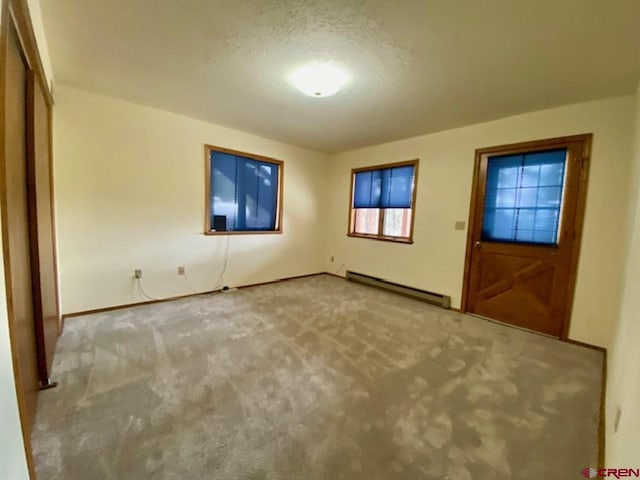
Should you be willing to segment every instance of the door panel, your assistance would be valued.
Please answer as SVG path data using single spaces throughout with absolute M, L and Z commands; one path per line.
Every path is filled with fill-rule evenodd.
M 551 309 L 553 304 L 553 294 L 560 286 L 554 283 L 557 269 L 554 256 L 541 256 L 518 255 L 508 249 L 492 248 L 487 245 L 481 255 L 477 255 L 477 277 L 472 285 L 475 292 L 470 308 L 471 312 L 484 316 L 504 321 L 527 328 L 537 325 L 536 330 L 559 335 L 554 328 L 558 320 Z
M 8 302 L 14 361 L 19 387 L 24 397 L 23 416 L 23 428 L 28 436 L 35 415 L 39 382 L 32 284 L 27 180 L 27 77 L 28 67 L 23 57 L 17 35 L 11 25 L 9 29 L 5 71 L 5 160 L 4 164 L 5 190 L 4 254 L 8 295 Z
M 50 140 L 49 110 L 41 85 L 37 80 L 34 73 L 30 71 L 28 86 L 29 106 L 29 183 L 32 187 L 30 194 L 30 215 L 38 220 L 31 223 L 33 265 L 32 272 L 36 287 L 34 291 L 34 303 L 39 356 L 40 378 L 43 385 L 47 386 L 59 331 L 59 313 L 57 295 L 57 285 L 52 196 L 52 182 Z
M 558 337 L 566 336 L 572 301 L 585 195 L 586 166 L 591 136 L 587 135 L 485 149 L 477 151 L 467 252 L 463 306 L 465 311 Z M 506 187 L 496 186 L 496 162 L 511 162 L 513 166 L 499 172 Z M 555 156 L 555 160 L 539 160 Z M 561 182 L 560 187 L 552 182 Z M 562 196 L 557 195 L 561 188 Z

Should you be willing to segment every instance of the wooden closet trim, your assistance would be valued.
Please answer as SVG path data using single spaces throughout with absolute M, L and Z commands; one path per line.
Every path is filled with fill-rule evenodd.
M 50 87 L 47 81 L 42 61 L 37 47 L 37 43 L 30 16 L 27 0 L 3 0 L 1 5 L 2 11 L 2 25 L 0 31 L 0 63 L 3 68 L 6 62 L 10 29 L 13 29 L 21 46 L 25 62 L 34 73 L 35 80 L 40 84 L 47 105 L 49 118 L 50 171 L 52 174 L 52 145 L 51 126 L 53 99 Z M 25 452 L 30 480 L 37 480 L 29 430 L 26 426 L 27 422 L 26 401 L 21 386 L 19 369 L 15 367 L 18 362 L 13 357 L 14 382 L 16 389 L 18 406 Z M 6 180 L 3 167 L 0 171 L 0 201 L 1 205 L 2 237 L 5 246 L 7 245 L 6 190 Z M 0 114 L 0 150 L 2 157 L 2 164 L 7 160 L 4 158 L 6 145 L 5 132 L 5 113 Z M 4 68 L 0 69 L 0 101 L 4 106 L 6 102 L 6 78 Z M 10 293 L 11 279 L 11 274 L 8 262 L 8 252 L 3 251 L 3 257 L 5 269 L 6 290 Z M 58 279 L 56 239 L 54 222 L 53 240 L 54 256 L 54 275 Z M 7 314 L 11 325 L 13 316 L 13 303 L 8 292 L 7 299 Z M 9 334 L 11 346 L 14 348 L 16 340 L 10 329 Z M 51 189 L 51 204 L 53 205 L 53 189 Z M 56 298 L 59 314 L 59 299 Z

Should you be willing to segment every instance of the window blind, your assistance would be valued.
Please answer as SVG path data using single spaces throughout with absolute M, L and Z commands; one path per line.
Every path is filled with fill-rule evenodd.
M 225 216 L 228 230 L 247 231 L 276 230 L 279 171 L 278 165 L 245 157 L 220 152 L 212 151 L 210 160 L 211 164 L 211 225 L 214 225 L 214 216 Z
M 545 244 L 550 245 L 557 244 L 567 152 L 565 148 L 517 155 L 495 156 L 488 159 L 484 214 L 482 235 L 484 240 Z
M 411 208 L 412 204 L 414 176 L 414 165 L 396 167 L 359 172 L 355 174 L 354 187 L 353 208 Z

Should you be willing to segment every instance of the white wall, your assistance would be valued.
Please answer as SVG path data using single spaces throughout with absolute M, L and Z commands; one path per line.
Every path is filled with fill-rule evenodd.
M 637 110 L 635 129 L 635 143 L 634 168 L 631 177 L 631 220 L 627 231 L 628 247 L 625 258 L 627 267 L 626 271 L 623 298 L 617 330 L 613 344 L 609 351 L 609 379 L 607 393 L 607 465 L 613 467 L 638 467 L 640 460 L 639 446 L 640 440 L 640 349 L 638 343 L 640 339 L 640 197 L 637 190 L 640 185 L 640 83 L 636 100 Z M 621 409 L 620 425 L 618 431 L 614 432 L 617 409 Z
M 195 291 L 207 291 L 213 289 L 222 267 L 227 238 L 230 242 L 230 257 L 224 285 L 235 286 L 324 271 L 323 200 L 328 156 L 304 149 L 162 111 L 57 85 L 55 115 L 55 182 L 61 286 L 62 311 L 66 313 L 143 301 L 132 277 L 134 268 L 143 268 L 143 281 L 148 294 L 160 298 L 191 293 L 185 281 L 177 275 L 177 267 L 184 265 Z M 206 143 L 284 160 L 284 186 L 283 235 L 204 236 L 204 147 Z
M 561 107 L 347 152 L 333 157 L 330 179 L 331 193 L 325 264 L 328 271 L 336 271 L 344 261 L 350 269 L 451 296 L 453 307 L 460 307 L 467 231 L 454 231 L 454 221 L 468 219 L 475 149 L 483 147 L 583 133 L 594 133 L 594 139 L 586 213 L 570 338 L 606 347 L 610 345 L 621 293 L 624 258 L 617 253 L 623 251 L 633 130 L 634 95 Z M 397 244 L 366 239 L 347 237 L 350 168 L 420 158 L 414 239 L 414 245 Z M 329 263 L 329 256 L 335 256 L 335 263 Z

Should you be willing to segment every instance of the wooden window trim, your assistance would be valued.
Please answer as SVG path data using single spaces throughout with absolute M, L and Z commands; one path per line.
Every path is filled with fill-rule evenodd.
M 276 159 L 251 153 L 244 152 L 210 145 L 205 145 L 205 226 L 204 235 L 209 236 L 250 235 L 261 235 L 282 234 L 283 189 L 284 177 L 284 162 Z M 240 156 L 276 165 L 278 169 L 277 203 L 276 208 L 276 229 L 265 231 L 228 231 L 220 232 L 211 230 L 211 152 L 217 152 Z
M 355 168 L 351 170 L 349 204 L 349 220 L 347 232 L 347 237 L 360 238 L 381 241 L 405 244 L 413 244 L 413 239 L 415 218 L 419 165 L 419 159 L 391 163 L 381 164 L 364 167 Z M 414 166 L 414 172 L 412 191 L 411 213 L 408 237 L 398 237 L 385 235 L 382 233 L 384 228 L 384 215 L 385 209 L 380 209 L 380 216 L 378 230 L 378 234 L 368 234 L 358 233 L 354 231 L 355 225 L 355 208 L 353 208 L 355 174 L 363 172 L 397 167 Z

